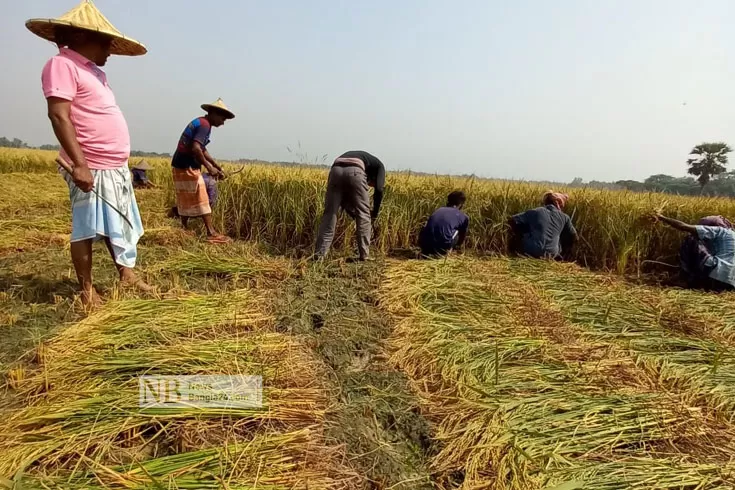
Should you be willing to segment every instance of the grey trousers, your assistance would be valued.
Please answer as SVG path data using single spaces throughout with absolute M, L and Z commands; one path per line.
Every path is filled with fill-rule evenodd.
M 324 213 L 320 224 L 316 246 L 316 257 L 326 257 L 333 241 L 339 211 L 342 207 L 356 221 L 357 235 L 357 240 L 360 258 L 365 259 L 369 258 L 369 247 L 372 229 L 371 223 L 369 190 L 365 171 L 358 167 L 333 166 L 329 174 L 326 195 Z

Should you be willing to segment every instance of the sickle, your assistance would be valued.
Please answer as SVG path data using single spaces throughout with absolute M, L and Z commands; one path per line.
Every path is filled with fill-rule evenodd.
M 126 223 L 132 228 L 134 228 L 133 224 L 127 216 L 118 209 L 118 208 L 105 198 L 93 187 L 92 192 L 121 216 Z M 58 156 L 55 160 L 60 167 L 68 173 L 71 178 L 73 171 L 73 167 Z

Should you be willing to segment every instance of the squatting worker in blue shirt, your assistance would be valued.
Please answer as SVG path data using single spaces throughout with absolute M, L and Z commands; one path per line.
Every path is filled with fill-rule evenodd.
M 544 194 L 542 201 L 543 206 L 512 216 L 508 222 L 511 231 L 510 244 L 511 252 L 530 256 L 536 258 L 549 258 L 557 260 L 562 258 L 562 254 L 568 255 L 577 237 L 577 232 L 572 223 L 571 219 L 563 210 L 568 199 L 566 194 L 549 191 Z
M 690 272 L 701 276 L 706 280 L 698 283 L 705 289 L 719 291 L 735 289 L 735 232 L 731 228 L 731 224 L 722 217 L 709 217 L 701 219 L 699 225 L 691 225 L 672 218 L 665 217 L 659 213 L 655 213 L 652 218 L 657 222 L 662 222 L 678 230 L 688 233 L 703 243 L 697 254 L 696 264 L 691 264 Z
M 469 224 L 469 217 L 461 210 L 466 201 L 466 195 L 461 191 L 453 191 L 448 197 L 446 206 L 440 208 L 433 213 L 419 235 L 419 240 L 422 256 L 427 257 L 443 256 L 462 245 L 466 237 Z
M 316 246 L 315 259 L 323 259 L 327 254 L 332 244 L 339 210 L 344 209 L 356 222 L 359 261 L 369 260 L 369 249 L 373 222 L 377 219 L 383 197 L 386 173 L 383 163 L 376 157 L 364 151 L 348 151 L 336 159 L 330 171 L 327 184 L 324 213 L 320 224 Z M 371 212 L 369 191 L 369 186 L 374 188 L 373 204 Z
M 144 159 L 131 167 L 131 171 L 133 178 L 133 187 L 137 189 L 142 188 L 152 188 L 156 186 L 149 180 L 146 172 L 152 168 L 148 162 Z

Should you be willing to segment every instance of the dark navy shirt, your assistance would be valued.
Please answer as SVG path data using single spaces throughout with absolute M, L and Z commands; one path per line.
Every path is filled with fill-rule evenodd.
M 145 183 L 149 182 L 147 175 L 145 170 L 137 169 L 135 169 L 135 168 L 131 170 L 133 178 L 133 182 L 136 183 Z
M 422 250 L 431 252 L 434 251 L 445 251 L 451 249 L 460 233 L 466 233 L 469 223 L 469 218 L 465 213 L 454 207 L 442 207 L 435 211 L 431 216 L 425 226 L 422 230 L 419 239 Z
M 547 205 L 518 214 L 512 217 L 518 230 L 522 235 L 523 253 L 537 258 L 546 257 L 556 257 L 561 254 L 560 237 L 564 232 L 574 236 L 577 234 L 570 217 L 554 205 Z

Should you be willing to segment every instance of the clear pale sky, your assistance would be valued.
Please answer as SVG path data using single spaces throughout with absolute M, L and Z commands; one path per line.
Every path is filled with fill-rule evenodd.
M 688 151 L 699 142 L 723 140 L 735 146 L 735 2 L 728 0 L 517 0 L 512 2 L 484 0 L 259 1 L 245 0 L 96 0 L 96 5 L 120 31 L 146 44 L 150 53 L 140 58 L 111 57 L 105 69 L 130 127 L 133 149 L 171 153 L 186 122 L 200 114 L 199 105 L 221 96 L 238 117 L 213 133 L 210 151 L 215 157 L 293 160 L 285 148 L 301 142 L 303 151 L 332 158 L 349 149 L 366 149 L 382 159 L 388 168 L 445 173 L 471 173 L 491 177 L 568 181 L 578 176 L 588 180 L 641 179 L 657 172 L 683 176 Z M 57 48 L 26 31 L 24 21 L 32 17 L 57 17 L 76 5 L 76 0 L 1 0 L 0 37 L 3 73 L 0 77 L 0 135 L 20 138 L 33 144 L 54 143 L 40 87 L 40 70 Z

